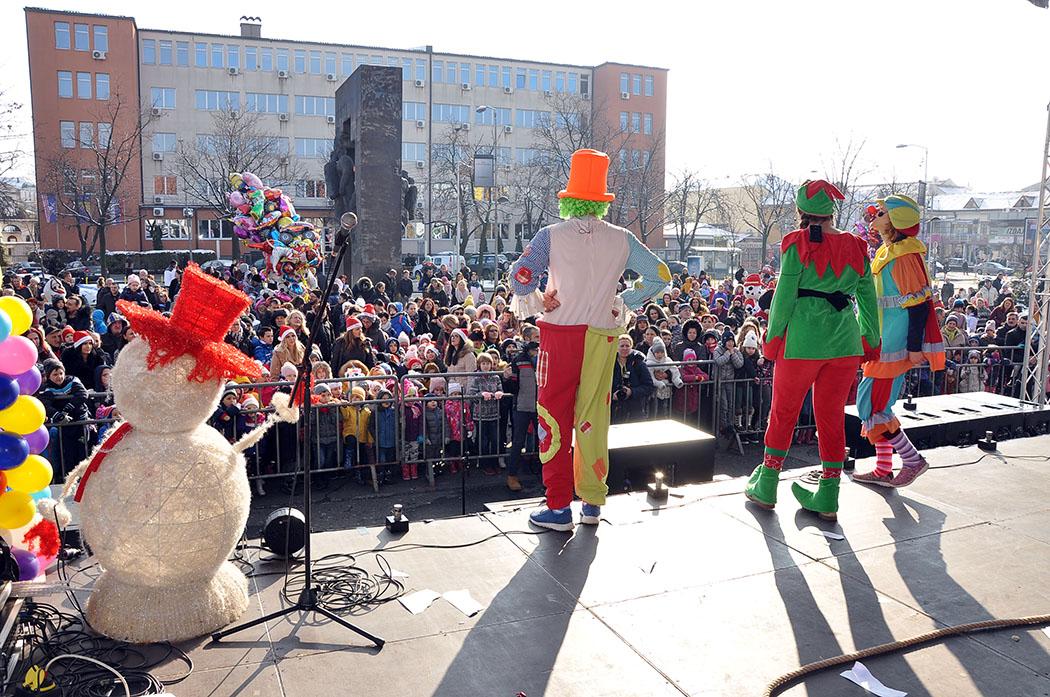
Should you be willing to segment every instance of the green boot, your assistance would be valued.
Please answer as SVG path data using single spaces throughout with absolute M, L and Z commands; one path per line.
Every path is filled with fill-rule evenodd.
M 757 505 L 768 510 L 773 510 L 777 501 L 777 489 L 780 471 L 761 464 L 756 467 L 751 476 L 744 493 L 747 498 Z
M 801 486 L 798 482 L 792 484 L 792 492 L 803 508 L 815 512 L 823 519 L 831 521 L 837 520 L 838 501 L 840 477 L 821 478 L 816 492 L 812 492 Z

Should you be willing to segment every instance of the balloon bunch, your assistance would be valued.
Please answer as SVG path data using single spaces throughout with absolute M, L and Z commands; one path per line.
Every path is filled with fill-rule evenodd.
M 230 182 L 233 188 L 228 197 L 229 204 L 235 211 L 232 217 L 234 232 L 238 237 L 249 241 L 248 247 L 261 250 L 267 263 L 264 275 L 267 281 L 276 280 L 280 291 L 290 295 L 305 295 L 308 291 L 308 276 L 310 269 L 319 265 L 320 257 L 317 233 L 311 224 L 301 220 L 288 196 L 279 189 L 265 187 L 257 176 L 249 172 L 230 174 Z
M 0 297 L 0 529 L 0 534 L 6 539 L 19 566 L 20 580 L 33 580 L 53 561 L 58 552 L 59 543 L 56 525 L 38 514 L 38 502 L 51 498 L 52 465 L 42 455 L 49 443 L 49 432 L 45 425 L 45 407 L 33 395 L 40 387 L 43 378 L 36 367 L 37 349 L 30 340 L 21 335 L 31 327 L 32 311 L 24 300 L 16 296 Z

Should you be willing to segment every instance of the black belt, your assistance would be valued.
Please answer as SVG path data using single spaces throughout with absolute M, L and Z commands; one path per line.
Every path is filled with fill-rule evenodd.
M 845 310 L 853 301 L 853 296 L 837 291 L 831 293 L 803 288 L 799 288 L 797 292 L 797 297 L 813 297 L 825 299 L 838 311 Z

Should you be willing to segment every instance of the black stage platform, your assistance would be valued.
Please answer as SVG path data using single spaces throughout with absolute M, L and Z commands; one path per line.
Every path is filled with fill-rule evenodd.
M 925 453 L 935 468 L 905 491 L 873 490 L 844 480 L 839 524 L 827 524 L 799 510 L 785 482 L 775 514 L 749 507 L 740 493 L 745 480 L 735 479 L 681 488 L 665 510 L 652 510 L 641 494 L 612 497 L 599 527 L 577 528 L 575 534 L 497 535 L 529 528 L 522 501 L 493 505 L 489 514 L 414 524 L 401 541 L 376 528 L 318 534 L 315 548 L 321 554 L 392 546 L 400 542 L 462 544 L 498 534 L 488 542 L 453 550 L 415 548 L 384 553 L 395 569 L 406 572 L 409 590 L 468 590 L 485 609 L 469 618 L 442 598 L 416 616 L 395 602 L 353 616 L 353 621 L 388 639 L 380 653 L 332 623 L 277 621 L 212 646 L 203 639 L 186 646 L 196 664 L 192 676 L 170 689 L 179 697 L 352 695 L 358 697 L 530 697 L 759 696 L 769 680 L 802 664 L 956 623 L 1050 613 L 1050 436 L 1004 442 L 1000 453 L 985 455 L 975 448 L 942 448 Z M 1024 697 L 1050 695 L 1050 637 L 1037 629 L 980 634 L 865 662 L 881 681 L 910 695 Z M 861 697 L 868 694 L 831 670 L 785 692 L 795 697 Z M 281 575 L 252 579 L 253 604 L 245 620 L 280 607 Z M 359 555 L 359 563 L 376 571 L 373 555 Z M 818 530 L 839 532 L 845 540 L 826 539 Z M 281 565 L 257 564 L 260 572 L 280 570 Z M 171 675 L 184 670 L 173 661 Z

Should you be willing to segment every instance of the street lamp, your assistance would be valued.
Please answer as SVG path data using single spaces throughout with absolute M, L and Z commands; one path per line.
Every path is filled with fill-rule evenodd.
M 481 114 L 488 112 L 492 112 L 493 140 L 492 150 L 493 166 L 492 188 L 490 191 L 490 198 L 495 198 L 495 192 L 497 188 L 496 177 L 496 171 L 498 168 L 498 111 L 492 106 L 483 104 L 476 107 L 474 112 Z M 498 231 L 498 200 L 494 210 L 496 221 L 493 227 L 494 254 L 499 252 L 501 247 L 501 238 Z
M 455 125 L 453 128 L 454 135 L 452 146 L 451 156 L 455 179 L 457 209 L 456 214 L 456 223 L 455 227 L 456 233 L 454 255 L 455 260 L 454 267 L 462 268 L 463 264 L 460 259 L 461 251 L 461 234 L 465 216 L 463 210 L 462 195 L 460 179 L 459 163 L 457 162 L 458 140 L 459 133 L 462 131 L 462 125 Z
M 923 220 L 924 222 L 927 210 L 927 199 L 929 194 L 928 187 L 928 147 L 920 144 L 897 144 L 896 149 L 919 148 L 923 150 L 923 169 L 924 171 L 922 184 L 923 188 L 922 205 L 923 203 Z

